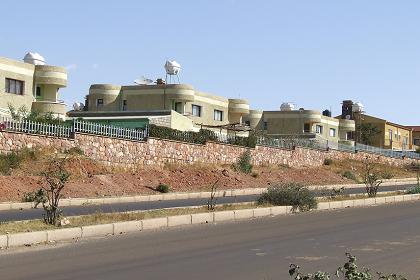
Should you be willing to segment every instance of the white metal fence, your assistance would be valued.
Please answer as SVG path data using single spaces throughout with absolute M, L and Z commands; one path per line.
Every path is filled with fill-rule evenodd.
M 55 124 L 51 124 L 36 122 L 28 120 L 15 120 L 9 119 L 2 117 L 0 125 L 1 130 L 13 131 L 31 134 L 38 134 L 42 135 L 58 137 L 63 138 L 70 138 L 71 136 L 72 128 L 67 126 Z
M 144 141 L 148 135 L 148 131 L 147 127 L 144 129 L 135 129 L 119 127 L 115 126 L 83 121 L 79 120 L 73 120 L 73 132 L 76 132 L 90 134 L 99 135 L 116 138 L 140 141 Z

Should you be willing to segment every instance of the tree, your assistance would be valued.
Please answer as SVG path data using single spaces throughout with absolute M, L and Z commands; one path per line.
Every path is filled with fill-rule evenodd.
M 66 170 L 65 166 L 67 159 L 66 157 L 60 158 L 56 157 L 49 162 L 47 170 L 42 173 L 45 185 L 41 188 L 45 191 L 47 198 L 47 203 L 43 203 L 44 212 L 44 222 L 48 224 L 54 225 L 58 225 L 62 215 L 62 211 L 59 207 L 59 202 L 62 197 L 61 193 L 64 188 L 70 177 L 70 173 Z
M 369 197 L 376 197 L 380 184 L 382 184 L 382 180 L 380 180 L 380 176 L 378 172 L 376 171 L 376 167 L 374 163 L 367 157 L 366 157 L 363 163 L 364 163 L 363 177 L 363 181 L 366 187 L 366 193 L 367 193 Z
M 358 124 L 358 129 L 360 132 L 360 141 L 363 143 L 361 144 L 370 145 L 373 143 L 373 138 L 381 132 L 381 130 L 376 126 L 372 123 L 363 123 L 359 125 Z

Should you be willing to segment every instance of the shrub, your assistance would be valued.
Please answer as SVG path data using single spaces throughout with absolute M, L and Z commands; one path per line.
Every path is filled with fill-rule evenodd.
M 35 202 L 34 207 L 35 209 L 40 204 L 45 204 L 47 201 L 47 195 L 44 189 L 39 189 L 39 190 L 32 192 L 25 193 L 22 199 L 23 202 Z
M 257 178 L 259 177 L 259 173 L 255 172 L 252 172 L 251 175 L 252 177 Z
M 12 151 L 8 154 L 0 155 L 0 173 L 4 175 L 10 175 L 11 170 L 19 167 L 23 161 L 27 159 L 32 160 L 36 160 L 37 158 L 37 153 L 33 150 L 26 148 L 25 148 L 18 151 Z
M 332 159 L 327 158 L 325 159 L 324 160 L 324 165 L 328 165 L 327 166 L 332 164 L 333 163 Z
M 84 155 L 84 151 L 81 148 L 77 147 L 73 147 L 71 148 L 66 150 L 65 152 L 66 154 L 75 155 Z
M 349 170 L 345 171 L 342 175 L 344 177 L 351 180 L 357 181 L 357 179 L 355 175 L 352 171 L 347 171 Z
M 168 193 L 170 190 L 169 186 L 165 184 L 159 184 L 157 188 L 156 187 L 156 191 L 160 192 L 161 193 Z
M 339 279 L 341 274 L 345 280 L 373 280 L 374 276 L 369 272 L 372 271 L 368 268 L 362 267 L 364 268 L 359 269 L 356 262 L 357 258 L 349 253 L 346 253 L 347 261 L 343 266 L 338 268 L 334 274 Z M 301 273 L 298 265 L 294 264 L 290 264 L 289 269 L 289 274 L 292 279 L 297 280 L 327 280 L 331 279 L 330 274 L 325 272 L 319 271 L 315 273 L 305 274 Z M 377 276 L 377 279 L 390 280 L 406 280 L 408 279 L 400 275 L 394 274 L 396 273 L 387 275 L 380 272 L 376 272 Z
M 420 148 L 417 148 L 416 151 L 416 153 L 420 154 Z
M 263 193 L 258 200 L 258 204 L 265 204 L 267 203 L 278 206 L 292 206 L 292 211 L 300 210 L 298 211 L 308 211 L 317 207 L 316 193 L 312 191 L 300 184 L 296 183 L 291 183 L 283 185 L 268 188 L 267 192 Z
M 420 194 L 420 185 L 419 187 L 418 185 L 414 187 L 406 190 L 406 194 Z
M 383 173 L 382 171 L 381 177 L 384 179 L 391 179 L 395 176 L 394 175 L 392 172 L 388 171 L 384 171 Z
M 380 180 L 380 176 L 376 170 L 376 166 L 374 162 L 371 162 L 367 157 L 364 161 L 364 168 L 363 173 L 364 171 L 363 177 L 363 181 L 366 187 L 366 193 L 367 193 L 369 197 L 376 197 L 379 187 L 382 183 L 382 180 Z
M 152 137 L 192 143 L 199 144 L 205 144 L 209 141 L 213 141 L 218 142 L 219 140 L 215 132 L 205 129 L 201 129 L 197 132 L 189 131 L 182 131 L 166 127 L 157 126 L 152 124 L 149 128 L 149 136 Z M 257 138 L 252 134 L 248 137 L 233 137 L 226 139 L 229 144 L 242 146 L 247 147 L 255 147 Z
M 251 163 L 251 158 L 252 160 L 251 153 L 249 150 L 247 150 L 240 156 L 236 164 L 233 165 L 234 169 L 234 170 L 239 171 L 244 173 L 249 174 L 252 172 L 253 165 Z

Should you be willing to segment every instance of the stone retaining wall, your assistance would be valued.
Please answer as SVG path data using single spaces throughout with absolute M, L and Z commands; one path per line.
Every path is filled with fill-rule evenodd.
M 95 160 L 111 165 L 126 167 L 133 167 L 147 165 L 162 165 L 166 163 L 185 164 L 201 163 L 218 164 L 231 164 L 236 162 L 238 158 L 248 148 L 210 142 L 205 145 L 193 144 L 167 140 L 149 138 L 147 142 L 138 142 L 84 134 L 76 134 L 74 139 L 66 139 L 10 132 L 0 132 L 0 152 L 5 153 L 23 148 L 46 147 L 63 151 L 72 147 L 79 147 L 86 155 Z M 250 149 L 254 165 L 275 165 L 282 164 L 294 167 L 308 167 L 321 166 L 326 158 L 337 160 L 353 159 L 361 160 L 367 157 L 377 162 L 400 166 L 410 163 L 411 159 L 397 159 L 366 153 L 351 153 L 332 150 L 326 151 L 298 147 L 294 150 L 289 150 L 262 146 L 258 146 L 254 149 Z

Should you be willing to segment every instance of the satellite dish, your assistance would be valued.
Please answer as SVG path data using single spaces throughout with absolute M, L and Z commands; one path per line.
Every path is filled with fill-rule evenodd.
M 77 102 L 73 104 L 73 110 L 76 111 L 82 111 L 84 109 L 84 105 L 83 103 L 79 103 Z
M 165 70 L 167 75 L 177 75 L 181 68 L 181 65 L 174 60 L 170 61 L 171 60 L 167 60 L 164 66 Z
M 143 76 L 139 78 L 134 80 L 134 83 L 138 85 L 148 85 L 153 83 L 153 80 L 146 78 Z

